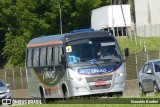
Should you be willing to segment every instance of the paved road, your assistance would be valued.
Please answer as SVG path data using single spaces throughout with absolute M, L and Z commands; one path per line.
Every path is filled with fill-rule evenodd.
M 138 81 L 136 79 L 134 80 L 127 80 L 126 85 L 126 91 L 124 93 L 124 97 L 138 97 L 139 95 Z M 13 94 L 13 98 L 30 98 L 29 94 L 28 93 L 28 89 L 22 89 L 20 90 L 11 90 L 11 91 Z M 146 94 L 150 96 L 151 95 L 152 97 L 153 93 L 149 94 Z

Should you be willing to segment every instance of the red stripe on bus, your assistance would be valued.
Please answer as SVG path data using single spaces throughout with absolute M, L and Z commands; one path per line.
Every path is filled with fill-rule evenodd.
M 28 48 L 36 47 L 41 46 L 45 46 L 57 44 L 63 44 L 63 42 L 61 41 L 53 41 L 51 42 L 40 43 L 34 44 L 28 44 L 27 47 Z

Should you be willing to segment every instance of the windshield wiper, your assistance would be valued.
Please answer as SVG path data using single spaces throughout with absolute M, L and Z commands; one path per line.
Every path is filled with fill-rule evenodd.
M 107 61 L 108 60 L 113 61 L 117 63 L 120 63 L 122 61 L 118 61 L 114 59 L 101 59 L 98 61 Z
M 82 63 L 83 62 L 87 61 L 87 59 L 81 59 Z
M 94 63 L 94 65 L 99 66 L 97 63 Z
M 94 65 L 99 66 L 96 62 L 98 61 L 95 59 L 93 59 L 89 61 L 89 63 Z

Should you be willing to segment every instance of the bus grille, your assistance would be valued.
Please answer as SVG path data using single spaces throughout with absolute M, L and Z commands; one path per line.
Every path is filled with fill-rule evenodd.
M 104 81 L 112 80 L 112 76 L 113 74 L 110 75 L 102 76 L 90 77 L 86 77 L 86 80 L 88 83 L 91 82 Z
M 108 81 L 112 80 L 112 78 L 113 74 L 109 75 L 103 76 L 89 77 L 86 77 L 86 80 L 88 84 L 92 82 L 103 81 Z M 107 84 L 103 86 L 99 86 L 91 85 L 89 86 L 91 90 L 96 90 L 105 89 L 109 89 L 111 87 L 111 83 Z

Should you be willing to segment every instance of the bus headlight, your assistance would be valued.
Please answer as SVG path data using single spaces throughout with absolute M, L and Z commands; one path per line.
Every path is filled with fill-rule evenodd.
M 78 78 L 79 81 L 83 80 L 81 79 L 83 78 Z
M 126 73 L 124 72 L 119 72 L 121 73 L 117 73 L 117 77 L 121 77 L 126 75 Z

